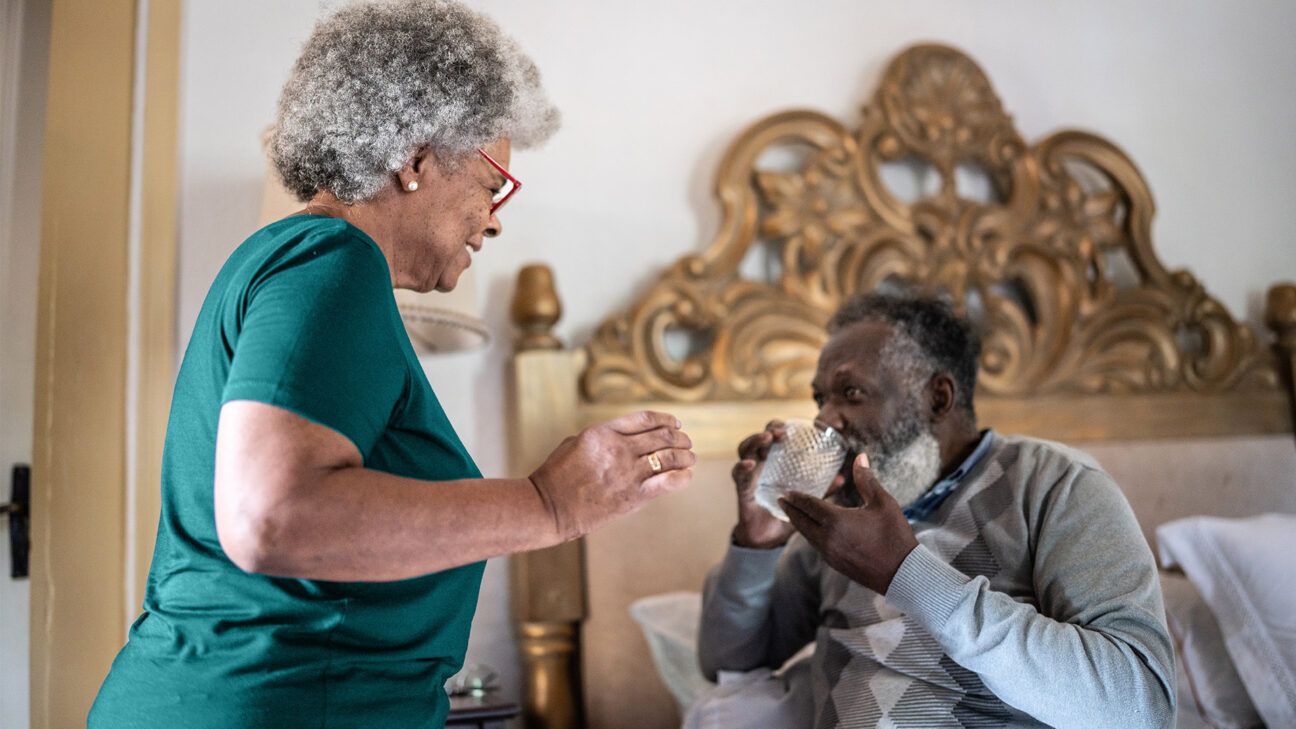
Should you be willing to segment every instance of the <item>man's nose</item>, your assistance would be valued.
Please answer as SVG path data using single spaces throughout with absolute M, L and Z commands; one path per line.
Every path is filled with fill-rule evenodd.
M 492 213 L 489 219 L 486 227 L 483 232 L 484 236 L 492 238 L 499 236 L 502 232 L 502 225 L 497 215 Z
M 831 403 L 826 402 L 820 408 L 816 418 L 816 422 L 832 427 L 840 432 L 842 430 L 843 422 L 840 413 L 835 409 Z

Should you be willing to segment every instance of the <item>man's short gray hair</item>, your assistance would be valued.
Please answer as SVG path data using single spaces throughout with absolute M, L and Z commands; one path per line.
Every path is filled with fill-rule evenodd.
M 287 189 L 304 202 L 325 189 L 347 203 L 372 199 L 417 150 L 426 147 L 451 160 L 507 136 L 517 148 L 543 143 L 557 128 L 560 116 L 543 91 L 537 67 L 492 20 L 451 0 L 391 0 L 365 2 L 344 8 L 319 22 L 303 49 L 282 92 L 270 147 L 272 158 Z
M 977 377 L 981 346 L 979 334 L 967 319 L 957 314 L 947 302 L 939 299 L 911 294 L 895 295 L 871 293 L 857 295 L 847 300 L 829 321 L 828 330 L 830 334 L 863 321 L 882 321 L 893 328 L 894 334 L 884 346 L 881 358 L 907 379 L 910 387 L 925 383 L 935 372 L 947 372 L 956 383 L 956 404 L 969 414 L 974 412 L 973 398 Z

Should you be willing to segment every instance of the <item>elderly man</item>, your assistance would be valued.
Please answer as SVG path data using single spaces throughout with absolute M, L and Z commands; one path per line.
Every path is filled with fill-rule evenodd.
M 755 483 L 771 444 L 783 435 L 779 422 L 743 441 L 733 473 L 740 512 L 728 553 L 706 583 L 699 653 L 705 674 L 778 666 L 809 642 L 816 643 L 810 671 L 815 727 L 1164 727 L 1172 723 L 1174 668 L 1154 561 L 1129 507 L 1113 480 L 1088 456 L 1057 444 L 978 429 L 972 398 L 980 345 L 971 328 L 942 303 L 921 299 L 866 296 L 849 301 L 832 319 L 813 384 L 820 421 L 839 430 L 857 456 L 848 461 L 829 501 L 795 493 L 780 501 L 792 524 L 781 523 L 753 501 Z

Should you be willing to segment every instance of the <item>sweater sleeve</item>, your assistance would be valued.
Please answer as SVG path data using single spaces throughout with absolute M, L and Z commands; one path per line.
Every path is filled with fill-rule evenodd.
M 731 545 L 723 561 L 708 576 L 704 587 L 698 646 L 700 666 L 708 679 L 715 680 L 718 671 L 746 671 L 761 667 L 776 668 L 813 639 L 818 621 L 818 586 L 813 573 L 814 552 L 795 534 L 787 547 L 767 550 L 749 549 Z
M 1041 508 L 1033 549 L 1033 578 L 1038 608 L 991 589 L 986 577 L 969 578 L 921 545 L 911 552 L 895 576 L 886 595 L 888 602 L 920 622 L 954 661 L 974 672 L 999 699 L 1044 723 L 1058 728 L 1108 726 L 1160 728 L 1173 725 L 1175 699 L 1173 651 L 1166 626 L 1155 564 L 1128 504 L 1110 477 L 1098 470 L 1076 465 L 1050 491 Z

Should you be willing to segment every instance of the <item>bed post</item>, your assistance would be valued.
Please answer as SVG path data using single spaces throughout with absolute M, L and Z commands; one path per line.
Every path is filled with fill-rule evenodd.
M 510 560 L 512 604 L 524 674 L 523 716 L 528 729 L 581 729 L 584 725 L 580 670 L 579 630 L 586 613 L 582 539 L 551 548 L 512 556 Z M 552 271 L 545 265 L 529 265 L 520 270 L 512 306 L 512 319 L 521 331 L 513 364 L 514 405 L 512 411 L 514 471 L 521 475 L 534 469 L 563 438 L 577 432 L 577 378 L 581 369 L 580 353 L 566 351 L 551 329 L 561 316 L 561 304 L 554 286 Z
M 1280 375 L 1286 384 L 1292 410 L 1292 428 L 1296 433 L 1296 283 L 1282 283 L 1269 287 L 1265 315 L 1266 322 L 1276 335 L 1275 349 L 1279 360 Z

